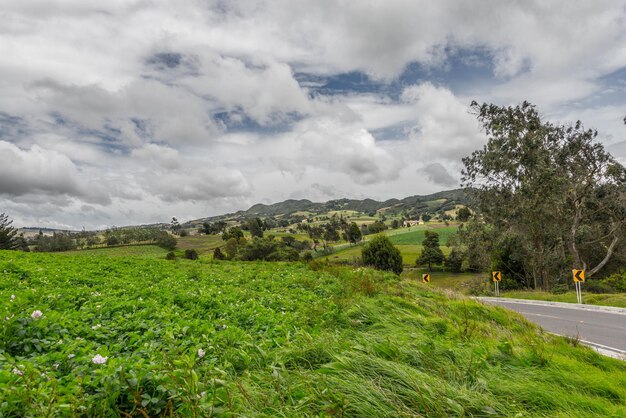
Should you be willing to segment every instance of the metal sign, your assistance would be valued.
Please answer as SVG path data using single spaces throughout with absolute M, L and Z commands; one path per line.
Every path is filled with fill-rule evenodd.
M 582 298 L 582 285 L 585 281 L 585 271 L 584 269 L 578 270 L 580 269 L 573 269 L 572 271 L 573 277 L 574 283 L 575 281 L 575 286 L 577 297 L 577 301 L 578 305 L 583 303 Z
M 500 282 L 502 278 L 501 272 L 499 271 L 493 271 L 492 273 L 492 277 L 494 282 Z
M 572 269 L 573 277 L 574 282 L 585 282 L 585 270 L 582 270 Z
M 430 274 L 424 274 L 423 273 L 422 278 L 423 283 L 430 283 L 431 279 Z

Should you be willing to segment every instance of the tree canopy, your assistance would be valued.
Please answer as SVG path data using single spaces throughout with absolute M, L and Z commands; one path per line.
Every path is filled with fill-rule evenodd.
M 391 242 L 386 236 L 381 234 L 375 236 L 368 242 L 364 246 L 362 250 L 362 260 L 364 264 L 380 270 L 387 270 L 399 275 L 403 271 L 402 258 L 400 252 Z
M 12 226 L 12 222 L 5 213 L 0 213 L 0 249 L 15 249 L 18 247 L 17 234 L 18 233 L 17 229 Z
M 473 102 L 471 108 L 483 127 L 488 137 L 487 144 L 464 159 L 463 181 L 465 186 L 477 189 L 480 214 L 500 233 L 510 233 L 523 238 L 523 245 L 527 247 L 526 267 L 532 276 L 535 286 L 550 287 L 551 278 L 561 276 L 568 268 L 582 268 L 587 270 L 587 276 L 593 276 L 606 264 L 625 235 L 626 207 L 626 170 L 596 140 L 596 130 L 585 129 L 580 121 L 569 125 L 557 125 L 544 121 L 535 107 L 526 101 L 516 106 L 503 107 Z
M 436 232 L 427 230 L 425 232 L 425 238 L 422 243 L 423 249 L 421 254 L 417 261 L 417 265 L 428 265 L 429 270 L 431 270 L 433 264 L 435 265 L 443 263 L 445 259 L 444 255 L 440 247 L 439 240 L 439 236 Z

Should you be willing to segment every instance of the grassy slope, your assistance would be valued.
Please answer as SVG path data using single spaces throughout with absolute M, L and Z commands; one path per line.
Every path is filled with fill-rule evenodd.
M 239 414 L 247 416 L 375 416 L 380 417 L 474 415 L 522 416 L 626 416 L 626 363 L 608 359 L 564 339 L 545 335 L 516 314 L 468 300 L 448 297 L 446 293 L 371 270 L 334 267 L 316 272 L 303 264 L 170 262 L 155 259 L 70 256 L 59 254 L 30 254 L 0 251 L 0 311 L 8 320 L 0 322 L 0 416 L 31 416 L 84 414 L 118 416 L 122 410 L 130 414 L 196 416 Z M 96 353 L 109 357 L 106 364 L 96 365 L 90 361 Z M 38 308 L 44 317 L 33 321 L 29 315 Z M 199 347 L 207 352 L 202 359 L 197 355 Z
M 414 265 L 417 258 L 421 253 L 422 249 L 421 243 L 424 239 L 424 234 L 427 229 L 436 231 L 440 236 L 441 249 L 445 255 L 449 255 L 450 249 L 445 246 L 448 236 L 455 233 L 458 227 L 453 225 L 447 227 L 442 224 L 418 225 L 410 228 L 403 228 L 392 230 L 388 230 L 384 232 L 389 237 L 391 241 L 400 251 L 404 265 Z M 320 257 L 321 260 L 338 261 L 346 261 L 350 262 L 360 259 L 362 247 L 360 244 L 356 246 L 349 246 L 341 249 L 328 256 Z

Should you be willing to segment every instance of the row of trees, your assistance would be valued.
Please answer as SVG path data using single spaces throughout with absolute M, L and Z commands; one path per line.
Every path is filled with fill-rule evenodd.
M 214 259 L 221 260 L 225 259 L 230 260 L 252 261 L 256 260 L 273 261 L 296 261 L 300 259 L 300 252 L 311 249 L 311 243 L 307 241 L 300 241 L 288 236 L 278 239 L 273 236 L 263 237 L 254 236 L 249 239 L 244 238 L 243 234 L 230 235 L 230 236 L 223 247 L 219 247 L 214 250 Z

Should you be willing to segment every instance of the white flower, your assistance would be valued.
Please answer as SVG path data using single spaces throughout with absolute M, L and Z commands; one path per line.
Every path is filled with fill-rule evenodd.
M 31 316 L 33 319 L 37 319 L 43 316 L 43 313 L 39 310 L 35 310 L 31 315 Z
M 91 327 L 94 331 L 95 330 L 101 327 L 103 325 L 99 324 L 97 324 Z
M 229 327 L 225 324 L 223 324 L 222 327 L 223 330 L 227 329 Z
M 205 352 L 202 348 L 198 349 L 198 353 L 197 351 L 199 357 L 202 358 L 205 356 Z
M 69 354 L 68 357 L 68 359 L 71 359 L 75 357 L 75 354 Z
M 10 298 L 10 300 L 12 303 L 15 299 L 16 297 L 13 293 Z
M 19 376 L 21 376 L 25 373 L 24 372 L 20 370 L 16 367 L 14 367 L 12 371 L 15 374 Z
M 108 358 L 109 357 L 104 357 L 99 354 L 97 354 L 92 358 L 92 362 L 95 364 L 105 364 Z
M 58 363 L 54 363 L 54 364 L 53 366 L 56 371 L 60 366 L 60 364 Z

